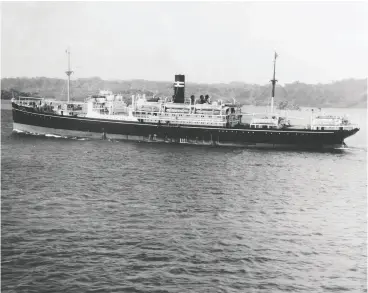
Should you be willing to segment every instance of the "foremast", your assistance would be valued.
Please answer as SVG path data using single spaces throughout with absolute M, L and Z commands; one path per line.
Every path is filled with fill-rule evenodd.
M 273 75 L 273 79 L 271 81 L 272 85 L 272 89 L 271 106 L 271 113 L 273 113 L 274 103 L 275 90 L 275 86 L 277 81 L 275 78 L 276 58 L 277 60 L 278 55 L 275 50 L 274 57 L 274 59 L 273 64 L 274 62 Z
M 64 73 L 66 73 L 68 78 L 67 89 L 67 100 L 69 104 L 70 100 L 70 77 L 73 72 L 70 67 L 70 51 L 69 47 L 66 51 L 66 52 L 68 56 L 68 70 Z

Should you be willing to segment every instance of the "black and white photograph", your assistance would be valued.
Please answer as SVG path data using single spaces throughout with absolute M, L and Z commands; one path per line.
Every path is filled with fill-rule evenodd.
M 1 1 L 1 293 L 110 292 L 159 293 L 312 292 L 367 292 L 367 175 L 368 1 L 23 1 Z

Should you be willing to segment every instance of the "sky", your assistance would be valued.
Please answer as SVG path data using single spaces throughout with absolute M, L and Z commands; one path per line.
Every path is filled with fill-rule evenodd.
M 276 77 L 281 84 L 297 81 L 309 83 L 325 83 L 348 78 L 366 78 L 368 74 L 368 2 L 1 2 L 1 77 L 51 77 L 64 78 L 67 67 L 66 48 L 70 47 L 73 79 L 98 76 L 104 79 L 142 79 L 158 81 L 172 81 L 175 74 L 185 74 L 187 82 L 210 83 L 240 81 L 249 83 L 266 84 L 272 77 L 274 49 L 278 53 Z

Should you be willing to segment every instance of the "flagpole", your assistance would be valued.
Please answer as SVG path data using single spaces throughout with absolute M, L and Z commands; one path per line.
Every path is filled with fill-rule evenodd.
M 278 56 L 276 52 L 275 50 L 274 58 L 274 62 L 273 79 L 271 80 L 272 84 L 272 89 L 271 106 L 271 113 L 273 113 L 274 103 L 275 90 L 275 86 L 277 81 L 275 78 L 275 71 L 276 63 L 276 59 Z

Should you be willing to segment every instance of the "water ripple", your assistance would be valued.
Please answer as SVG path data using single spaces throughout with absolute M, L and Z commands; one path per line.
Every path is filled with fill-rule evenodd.
M 11 135 L 10 111 L 2 111 L 2 270 L 2 292 L 293 292 L 366 292 L 366 151 L 352 149 L 345 153 L 326 153 L 237 150 L 204 147 L 129 143 L 27 136 L 22 134 Z

